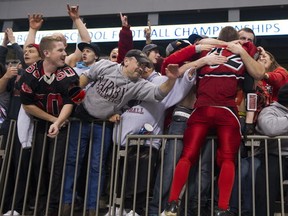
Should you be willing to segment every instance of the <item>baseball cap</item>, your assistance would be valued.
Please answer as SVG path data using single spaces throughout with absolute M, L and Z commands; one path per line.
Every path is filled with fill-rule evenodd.
M 187 40 L 182 40 L 178 39 L 180 40 L 176 40 L 168 44 L 168 46 L 166 48 L 166 56 L 168 56 L 175 52 L 176 51 L 177 51 L 189 45 L 191 45 L 191 43 Z
M 144 63 L 148 65 L 152 64 L 151 63 L 151 62 L 145 53 L 140 50 L 136 49 L 132 49 L 130 50 L 126 53 L 125 57 L 135 57 L 138 62 L 140 63 Z
M 158 50 L 159 49 L 157 45 L 155 44 L 149 44 L 147 45 L 141 50 L 147 55 L 149 51 L 154 50 Z
M 208 37 L 204 35 L 192 34 L 188 37 L 188 41 L 192 44 L 194 44 L 196 40 L 200 40 L 204 38 L 206 38 Z
M 100 56 L 100 50 L 99 46 L 95 43 L 88 43 L 82 42 L 78 44 L 78 47 L 80 51 L 84 51 L 82 50 L 87 47 L 93 50 L 96 55 L 99 56 Z
M 39 44 L 32 43 L 30 44 L 29 44 L 26 46 L 31 48 L 32 47 L 36 48 L 40 56 L 40 48 Z

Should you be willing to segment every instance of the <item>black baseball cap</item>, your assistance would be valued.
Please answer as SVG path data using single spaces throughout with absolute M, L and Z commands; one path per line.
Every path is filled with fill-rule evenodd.
M 187 46 L 191 45 L 191 43 L 187 40 L 183 40 L 179 39 L 179 40 L 172 41 L 171 44 L 170 42 L 166 48 L 166 56 L 168 56 L 177 51 Z
M 193 44 L 198 40 L 200 40 L 204 38 L 206 38 L 208 37 L 204 35 L 192 34 L 188 37 L 188 41 L 192 44 Z
M 136 49 L 132 49 L 130 50 L 126 53 L 125 57 L 135 57 L 136 59 L 139 63 L 143 63 L 149 65 L 151 64 L 151 62 L 145 53 L 140 50 Z
M 87 47 L 93 50 L 96 55 L 99 56 L 100 56 L 100 51 L 101 53 L 99 46 L 95 43 L 90 43 L 82 42 L 78 44 L 78 47 L 80 51 L 84 51 L 82 50 Z

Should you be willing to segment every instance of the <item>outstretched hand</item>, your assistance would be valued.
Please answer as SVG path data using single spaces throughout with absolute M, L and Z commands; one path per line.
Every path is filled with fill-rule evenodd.
M 179 65 L 177 64 L 170 64 L 166 67 L 168 68 L 165 68 L 166 76 L 171 79 L 176 79 L 181 76 L 180 72 L 179 71 Z
M 144 34 L 146 39 L 151 37 L 151 24 L 149 19 L 147 22 L 148 28 L 144 28 Z
M 208 65 L 216 65 L 225 64 L 223 63 L 227 62 L 227 57 L 220 55 L 216 53 L 211 53 L 211 54 L 204 57 L 205 59 L 205 63 Z
M 14 36 L 12 28 L 7 28 L 5 31 L 5 32 L 7 35 L 8 39 L 11 44 L 15 43 L 15 36 Z
M 7 28 L 4 32 L 4 38 L 3 36 L 2 46 L 7 47 L 8 43 L 9 45 L 9 40 L 6 30 L 7 32 Z
M 68 4 L 67 5 L 67 10 L 68 14 L 73 21 L 78 18 L 80 18 L 79 11 L 79 5 L 71 6 Z
M 128 18 L 125 14 L 124 16 L 120 11 L 120 15 L 122 26 L 127 27 L 129 26 L 128 22 Z
M 44 20 L 43 19 L 43 15 L 41 14 L 31 14 L 33 15 L 28 14 L 29 26 L 31 29 L 38 30 L 40 29 L 42 25 Z

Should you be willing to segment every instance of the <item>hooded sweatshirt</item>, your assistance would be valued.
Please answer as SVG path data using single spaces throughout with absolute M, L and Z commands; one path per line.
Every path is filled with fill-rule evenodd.
M 262 134 L 268 136 L 272 137 L 275 136 L 287 136 L 288 134 L 288 108 L 284 106 L 277 102 L 273 102 L 270 106 L 264 108 L 260 113 L 258 117 L 256 128 L 257 131 Z M 270 154 L 274 154 L 278 155 L 278 140 L 276 139 L 272 139 L 268 140 L 268 153 Z M 288 139 L 281 139 L 281 148 L 282 155 L 288 155 Z M 259 146 L 259 153 L 264 153 L 264 145 Z
M 84 107 L 90 115 L 96 118 L 104 120 L 117 113 L 121 114 L 125 111 L 126 105 L 133 100 L 139 100 L 152 101 L 157 102 L 162 100 L 166 96 L 161 92 L 160 87 L 148 81 L 141 78 L 136 81 L 132 81 L 126 76 L 122 72 L 122 65 L 117 63 L 112 62 L 108 60 L 102 59 L 94 64 L 89 70 L 84 72 L 85 76 L 93 83 L 89 88 L 86 93 L 83 103 Z
M 188 76 L 189 69 L 187 70 L 182 78 L 178 78 L 173 88 L 164 99 L 160 102 L 155 102 L 141 101 L 136 105 L 132 107 L 122 114 L 120 123 L 122 124 L 121 131 L 120 145 L 123 146 L 126 144 L 126 136 L 130 134 L 137 134 L 141 128 L 145 123 L 149 123 L 153 128 L 152 134 L 157 135 L 163 134 L 163 130 L 165 115 L 165 110 L 170 107 L 176 104 L 184 98 L 195 83 L 196 79 L 195 73 L 191 80 Z M 148 81 L 157 85 L 160 85 L 165 82 L 168 78 L 165 76 L 159 76 L 157 72 L 153 72 L 147 79 Z M 159 149 L 161 144 L 161 140 L 157 139 L 153 139 L 152 143 L 153 147 Z M 120 130 L 117 130 L 116 125 L 114 128 L 114 138 L 119 136 Z M 150 140 L 146 139 L 145 145 L 150 145 Z M 115 137 L 115 133 L 117 134 Z M 114 140 L 115 142 L 118 140 Z

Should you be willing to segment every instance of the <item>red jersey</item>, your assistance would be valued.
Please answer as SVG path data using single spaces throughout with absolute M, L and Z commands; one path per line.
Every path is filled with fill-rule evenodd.
M 215 52 L 222 56 L 226 56 L 228 60 L 226 63 L 219 65 L 207 65 L 198 70 L 197 73 L 198 80 L 197 81 L 197 99 L 194 107 L 209 106 L 217 106 L 236 107 L 235 99 L 236 97 L 238 86 L 240 80 L 244 80 L 244 74 L 246 70 L 245 66 L 242 60 L 238 54 L 234 54 L 223 46 L 221 47 L 217 47 L 208 52 L 206 51 L 201 53 L 201 57 L 215 53 Z M 252 43 L 248 42 L 243 45 L 243 48 L 248 52 L 250 56 L 254 57 L 257 52 L 256 47 Z

